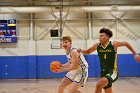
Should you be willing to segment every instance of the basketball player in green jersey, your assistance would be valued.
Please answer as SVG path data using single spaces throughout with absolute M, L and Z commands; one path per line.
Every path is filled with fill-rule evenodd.
M 100 35 L 99 40 L 101 42 L 98 42 L 91 46 L 89 49 L 85 50 L 79 49 L 79 51 L 80 51 L 84 54 L 89 54 L 96 50 L 97 50 L 100 61 L 100 65 L 101 69 L 100 74 L 101 78 L 98 81 L 96 85 L 95 93 L 101 93 L 103 88 L 105 92 L 106 93 L 112 93 L 112 83 L 116 81 L 118 77 L 118 72 L 116 63 L 117 61 L 117 48 L 120 47 L 124 46 L 126 47 L 133 53 L 135 60 L 139 62 L 140 61 L 140 57 L 131 46 L 130 44 L 124 41 L 122 42 L 117 41 L 111 42 L 110 39 L 113 35 L 111 30 L 110 32 L 110 30 L 106 28 L 102 28 L 100 31 Z

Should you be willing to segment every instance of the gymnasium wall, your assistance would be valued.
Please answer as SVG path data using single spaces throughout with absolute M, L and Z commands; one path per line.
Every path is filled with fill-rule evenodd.
M 40 40 L 36 41 L 28 40 L 21 40 L 16 44 L 1 44 L 0 47 L 1 47 L 0 50 L 1 54 L 0 55 L 0 78 L 2 79 L 6 79 L 25 78 L 62 78 L 66 73 L 67 72 L 61 73 L 52 73 L 49 68 L 49 66 L 50 62 L 54 60 L 58 60 L 62 62 L 63 63 L 67 62 L 67 60 L 65 56 L 65 51 L 61 49 L 51 49 L 51 40 Z M 133 56 L 129 50 L 124 47 L 118 49 L 118 64 L 119 76 L 124 76 L 122 77 L 131 76 L 140 76 L 140 63 L 138 63 L 134 60 Z M 99 77 L 100 68 L 99 65 L 99 60 L 96 52 L 89 55 L 85 55 L 85 57 L 89 64 L 89 77 Z M 94 43 L 98 41 L 99 40 L 73 40 L 73 46 L 76 46 L 84 49 L 88 48 Z M 139 44 L 140 46 L 140 40 L 125 40 L 128 42 L 134 47 L 136 51 L 140 53 Z
M 13 78 L 59 78 L 63 77 L 66 73 L 53 73 L 49 70 L 49 66 L 50 62 L 54 60 L 58 60 L 62 62 L 64 64 L 67 60 L 65 56 L 65 51 L 60 49 L 51 49 L 52 40 L 51 39 L 50 34 L 50 30 L 53 29 L 58 29 L 59 21 L 57 24 L 56 20 L 52 14 L 52 10 L 46 13 L 37 13 L 33 14 L 33 31 L 30 31 L 31 20 L 30 15 L 29 13 L 22 13 L 18 11 L 11 8 L 11 10 L 13 10 L 13 13 L 0 14 L 0 18 L 3 19 L 16 19 L 17 21 L 17 29 L 18 43 L 16 44 L 0 44 L 0 78 L 2 79 Z M 91 21 L 91 32 L 89 35 L 89 21 L 85 13 L 81 11 L 70 9 L 70 13 L 69 13 L 67 18 L 64 22 L 63 35 L 70 35 L 73 39 L 73 44 L 74 46 L 79 47 L 85 49 L 89 48 L 92 44 L 98 41 L 99 28 L 100 30 L 102 26 L 103 27 L 108 27 L 112 30 L 114 35 L 111 40 L 115 40 L 117 37 L 117 40 L 124 40 L 129 42 L 134 47 L 136 51 L 140 53 L 140 40 L 136 40 L 138 39 L 140 35 L 139 31 L 140 27 L 139 28 L 140 21 L 136 19 L 123 19 L 123 21 L 119 20 L 118 19 L 118 24 L 114 19 L 114 17 L 105 18 L 105 19 L 101 17 L 96 15 L 96 13 L 93 13 L 93 18 Z M 118 49 L 118 62 L 119 76 L 140 76 L 140 63 L 138 63 L 134 60 L 133 56 L 129 50 L 123 47 Z M 99 65 L 99 61 L 96 50 L 95 52 L 89 55 L 85 55 L 85 57 L 89 64 L 89 77 L 99 77 L 99 73 L 100 69 Z M 92 38 L 94 40 L 88 40 Z M 29 39 L 31 39 L 32 37 L 33 41 Z

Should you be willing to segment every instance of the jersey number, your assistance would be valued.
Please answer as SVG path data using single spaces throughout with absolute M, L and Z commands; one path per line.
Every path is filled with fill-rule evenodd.
M 106 59 L 106 54 L 104 54 L 104 59 Z

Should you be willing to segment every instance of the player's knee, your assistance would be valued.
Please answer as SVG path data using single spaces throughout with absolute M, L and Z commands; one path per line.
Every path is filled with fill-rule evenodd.
M 68 90 L 68 93 L 72 93 L 74 91 Z
M 97 88 L 102 88 L 108 85 L 109 82 L 107 78 L 103 78 L 99 80 L 96 85 Z
M 57 87 L 60 89 L 64 89 L 66 86 L 63 84 L 61 84 Z
M 72 93 L 73 91 L 73 90 L 69 85 L 68 89 L 68 93 Z
M 103 83 L 101 82 L 97 82 L 96 87 L 97 88 L 103 88 Z
M 68 93 L 73 93 L 75 91 L 70 87 L 68 87 Z

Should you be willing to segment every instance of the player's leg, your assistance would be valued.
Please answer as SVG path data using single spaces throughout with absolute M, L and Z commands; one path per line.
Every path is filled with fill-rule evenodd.
M 62 81 L 58 87 L 57 93 L 63 93 L 65 88 L 70 84 L 73 82 L 69 79 L 65 77 L 64 77 Z
M 106 78 L 108 79 L 109 83 L 108 85 L 104 87 L 104 89 L 105 93 L 113 93 L 112 90 L 112 83 L 113 83 L 117 80 L 118 76 L 118 71 L 116 70 L 115 69 L 112 73 L 112 71 L 105 75 Z
M 114 93 L 112 91 L 112 87 L 108 87 L 110 88 L 104 89 L 105 93 Z
M 103 88 L 109 84 L 109 82 L 107 78 L 105 77 L 101 78 L 100 78 L 97 83 L 96 86 L 95 93 L 101 93 Z
M 73 83 L 73 82 L 75 75 L 73 75 L 73 71 L 70 71 L 70 73 L 69 71 L 63 79 L 61 83 L 58 88 L 58 92 L 56 93 L 63 93 L 65 88 L 70 84 Z
M 82 93 L 78 90 L 76 89 L 80 89 L 78 88 L 83 87 L 86 82 L 88 78 L 88 68 L 83 68 L 82 73 L 80 72 L 76 73 L 75 79 L 73 80 L 74 82 L 69 86 L 68 93 Z
M 115 71 L 111 71 L 109 72 L 97 82 L 96 89 L 95 93 L 101 93 L 102 89 L 103 87 L 105 91 L 105 93 L 112 93 L 112 83 L 116 81 L 118 77 L 118 73 L 117 70 L 113 70 Z
M 68 93 L 82 93 L 76 89 L 78 89 L 82 86 L 78 83 L 77 82 L 73 82 L 69 87 L 68 89 Z

